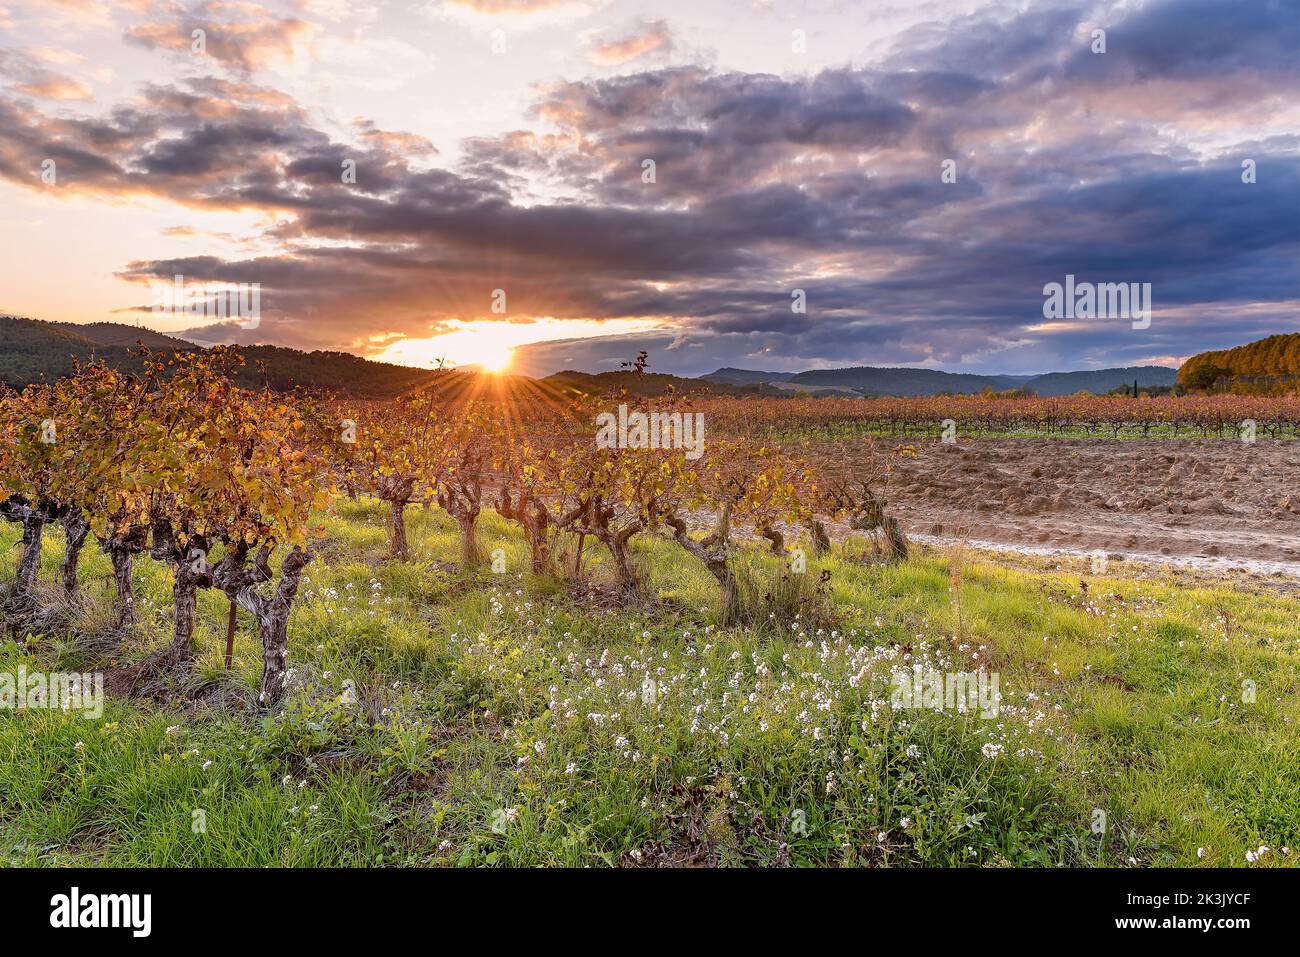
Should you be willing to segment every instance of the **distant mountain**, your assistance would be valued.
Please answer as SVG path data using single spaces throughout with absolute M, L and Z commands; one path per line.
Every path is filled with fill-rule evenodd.
M 501 388 L 536 389 L 535 382 L 562 392 L 611 393 L 621 389 L 633 396 L 653 396 L 669 392 L 781 396 L 804 392 L 815 395 L 910 396 L 1024 389 L 1045 396 L 1069 395 L 1081 391 L 1102 394 L 1137 381 L 1140 387 L 1172 386 L 1200 367 L 1220 377 L 1294 377 L 1300 374 L 1300 333 L 1275 336 L 1235 349 L 1196 355 L 1180 370 L 1151 366 L 1028 375 L 978 375 L 917 368 L 853 367 L 788 373 L 724 367 L 698 378 L 626 371 L 595 373 L 564 371 L 536 381 L 519 375 L 496 378 Z M 202 347 L 171 336 L 123 324 L 104 322 L 82 325 L 0 316 L 0 383 L 17 387 L 43 379 L 51 381 L 71 372 L 75 361 L 98 358 L 118 368 L 138 371 L 137 339 L 155 351 L 192 350 Z M 368 360 L 345 352 L 307 352 L 279 346 L 262 345 L 243 348 L 246 364 L 235 377 L 243 385 L 328 392 L 358 399 L 384 399 L 435 383 L 442 389 L 478 388 L 479 378 L 464 369 L 455 375 Z
M 772 387 L 786 393 L 805 391 L 815 394 L 854 394 L 870 396 L 922 396 L 943 393 L 978 393 L 986 390 L 1024 389 L 1045 396 L 1067 395 L 1083 390 L 1101 394 L 1137 380 L 1140 386 L 1167 386 L 1175 383 L 1177 371 L 1164 367 L 1136 367 L 1074 372 L 1049 373 L 1044 375 L 979 375 L 913 368 L 860 366 L 837 369 L 810 370 L 798 373 L 767 373 L 748 370 L 722 369 L 701 378 L 716 382 L 770 383 Z
M 891 396 L 933 395 L 941 392 L 964 393 L 976 393 L 988 388 L 1002 390 L 1013 386 L 999 382 L 996 377 L 945 372 L 931 369 L 871 367 L 849 367 L 851 368 L 811 370 L 796 374 L 788 380 L 789 385 L 834 386 L 851 388 L 869 396 Z
M 988 377 L 1000 383 L 1005 384 L 1007 388 L 1018 388 L 1033 379 L 1038 377 L 1035 375 L 993 375 Z
M 793 377 L 796 373 L 768 372 L 727 367 L 723 367 L 712 373 L 698 377 L 707 381 L 732 385 L 752 385 L 766 383 L 783 382 Z
M 114 367 L 130 371 L 142 370 L 137 341 L 158 352 L 197 350 L 202 347 L 177 338 L 123 324 L 105 322 L 82 325 L 0 316 L 0 383 L 16 387 L 43 380 L 52 381 L 73 371 L 75 362 L 97 358 Z M 441 372 L 373 361 L 343 352 L 320 351 L 308 352 L 279 346 L 259 345 L 241 347 L 245 362 L 233 378 L 243 386 L 253 388 L 265 386 L 282 391 L 299 388 L 363 400 L 390 398 L 428 385 L 453 393 L 472 388 L 478 377 L 471 371 Z M 757 395 L 765 391 L 763 386 L 733 385 L 653 373 L 640 376 L 628 371 L 595 374 L 567 371 L 542 379 L 543 388 L 561 392 L 610 393 L 621 389 L 635 396 L 698 393 Z M 492 377 L 493 388 L 501 389 L 537 392 L 536 380 L 521 376 Z
M 1178 370 L 1161 366 L 1144 366 L 1104 369 L 1104 370 L 1051 373 L 1033 378 L 1021 387 L 1043 396 L 1061 396 L 1086 391 L 1096 394 L 1104 394 L 1121 386 L 1133 384 L 1136 379 L 1138 387 L 1171 386 L 1177 383 Z
M 259 387 L 265 383 L 272 389 L 284 391 L 295 388 L 326 391 L 357 399 L 380 399 L 391 398 L 431 383 L 439 374 L 431 370 L 373 361 L 348 353 L 328 351 L 307 352 L 279 346 L 259 345 L 241 347 L 247 363 L 234 379 L 246 387 Z
M 703 378 L 691 378 L 648 372 L 641 375 L 629 371 L 590 373 L 567 370 L 546 377 L 540 382 L 562 392 L 578 392 L 588 394 L 604 394 L 624 390 L 631 396 L 652 396 L 665 394 L 670 390 L 680 395 L 693 393 L 732 394 L 758 394 L 760 390 L 753 386 L 732 385 Z

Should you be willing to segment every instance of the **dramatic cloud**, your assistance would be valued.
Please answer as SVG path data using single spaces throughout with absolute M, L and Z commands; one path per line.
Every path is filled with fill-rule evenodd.
M 700 373 L 724 364 L 782 370 L 863 363 L 1016 371 L 1162 361 L 1292 328 L 1300 295 L 1300 152 L 1296 8 L 1269 0 L 1190 0 L 1111 8 L 1044 3 L 1016 13 L 995 9 L 906 29 L 872 62 L 780 75 L 685 63 L 597 78 L 551 81 L 535 86 L 528 128 L 481 135 L 469 124 L 461 144 L 438 143 L 369 118 L 327 121 L 293 94 L 246 76 L 311 32 L 253 5 L 205 4 L 202 14 L 260 26 L 228 36 L 217 58 L 234 73 L 155 81 L 104 113 L 76 115 L 35 105 L 24 73 L 0 100 L 0 178 L 35 189 L 42 158 L 56 160 L 61 191 L 104 198 L 148 197 L 201 211 L 256 213 L 257 235 L 202 255 L 122 258 L 118 275 L 141 286 L 182 274 L 189 280 L 261 283 L 263 320 L 256 330 L 218 324 L 190 332 L 204 341 L 259 341 L 373 352 L 403 336 L 428 337 L 470 320 L 644 320 L 654 331 L 523 346 L 517 356 L 525 371 L 611 367 L 646 347 L 658 370 Z M 1152 283 L 1155 317 L 1146 331 L 1121 320 L 1046 321 L 1042 287 L 1069 274 L 1081 281 Z M 601 30 L 586 52 L 596 62 L 618 66 L 673 47 L 669 24 L 654 20 L 632 34 Z M 550 9 L 561 4 L 475 0 L 461 5 L 485 15 Z M 188 37 L 189 13 L 168 6 L 152 37 Z M 1092 53 L 1092 29 L 1106 29 L 1107 53 Z M 507 296 L 504 316 L 491 311 L 495 289 Z M 1253 164 L 1255 183 L 1244 182 L 1243 160 Z

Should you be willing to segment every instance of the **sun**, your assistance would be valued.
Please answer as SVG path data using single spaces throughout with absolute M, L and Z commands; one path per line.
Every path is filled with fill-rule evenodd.
M 494 323 L 485 327 L 462 328 L 425 342 L 422 351 L 445 358 L 448 364 L 456 367 L 475 366 L 487 372 L 500 373 L 509 368 L 514 357 L 513 345 L 507 337 L 499 334 L 504 330 Z
M 506 371 L 510 366 L 513 359 L 513 349 L 508 346 L 495 344 L 485 344 L 484 348 L 479 350 L 476 358 L 465 360 L 468 364 L 474 364 L 486 371 L 493 373 L 500 373 Z
M 427 339 L 405 339 L 392 344 L 377 357 L 381 360 L 426 368 L 443 367 L 475 367 L 491 373 L 501 373 L 509 368 L 514 358 L 514 345 L 493 333 L 491 329 L 458 328 L 451 332 Z
M 473 367 L 495 374 L 506 372 L 514 365 L 517 349 L 523 349 L 522 358 L 528 359 L 528 347 L 545 342 L 655 331 L 660 328 L 660 320 L 653 318 L 597 320 L 583 319 L 556 319 L 552 317 L 529 317 L 526 321 L 474 320 L 451 319 L 440 324 L 443 330 L 434 336 L 423 338 L 399 338 L 387 344 L 374 358 L 383 361 L 425 368 L 454 367 Z

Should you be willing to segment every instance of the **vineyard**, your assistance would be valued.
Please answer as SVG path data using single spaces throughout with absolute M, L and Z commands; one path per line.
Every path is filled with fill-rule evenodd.
M 1294 793 L 1297 707 L 1293 600 L 1268 594 L 1005 568 L 910 542 L 884 494 L 895 471 L 917 476 L 914 440 L 956 419 L 959 430 L 1111 431 L 1129 408 L 1148 411 L 1122 428 L 1165 425 L 1236 438 L 1241 420 L 1253 418 L 1261 437 L 1286 438 L 1297 426 L 1294 399 L 1058 400 L 767 400 L 666 397 L 653 403 L 670 425 L 656 444 L 597 442 L 595 421 L 628 398 L 561 395 L 482 381 L 365 403 L 239 387 L 236 349 L 145 357 L 136 375 L 89 363 L 62 380 L 0 395 L 0 514 L 6 519 L 4 671 L 66 663 L 108 671 L 107 721 L 93 731 L 74 715 L 0 712 L 0 853 L 19 863 L 320 864 L 1071 864 L 1240 862 L 1245 849 L 1300 841 L 1300 818 L 1273 795 Z M 964 713 L 893 713 L 887 682 L 898 667 L 1002 674 L 1004 703 L 997 723 Z M 782 437 L 834 437 L 859 429 L 893 435 L 844 460 Z M 707 453 L 695 461 L 671 445 L 680 416 L 700 414 L 707 425 Z M 1091 806 L 1108 806 L 1128 828 L 1094 841 L 1086 823 Z M 1234 702 L 1241 673 L 1261 683 L 1260 706 L 1248 716 Z M 1271 775 L 1284 779 L 1245 797 L 1223 790 Z M 222 838 L 189 831 L 197 807 Z M 1150 730 L 1172 723 L 1189 730 L 1172 743 Z M 1146 747 L 1159 759 L 1133 768 L 1129 750 Z M 1225 824 L 1206 808 L 1234 806 Z
M 131 570 L 138 555 L 164 563 L 173 575 L 173 637 L 160 662 L 183 669 L 191 661 L 197 591 L 214 588 L 239 607 L 257 619 L 265 656 L 259 703 L 268 708 L 280 699 L 286 667 L 289 617 L 320 526 L 311 520 L 340 494 L 373 496 L 387 507 L 390 557 L 409 560 L 406 515 L 412 505 L 436 506 L 455 521 L 460 533 L 459 565 L 468 572 L 485 563 L 476 528 L 485 508 L 516 524 L 529 544 L 531 572 L 582 575 L 583 548 L 588 538 L 608 551 L 618 592 L 634 595 L 644 582 L 630 554 L 636 537 L 663 532 L 717 580 L 727 621 L 742 613 L 732 559 L 734 536 L 742 530 L 767 540 L 774 554 L 786 553 L 781 526 L 807 529 L 816 554 L 830 547 L 822 521 L 843 518 L 860 531 L 879 534 L 895 559 L 906 556 L 906 544 L 866 483 L 819 487 L 806 463 L 785 453 L 736 440 L 715 441 L 706 463 L 656 448 L 602 448 L 592 441 L 593 401 L 505 406 L 472 394 L 449 397 L 428 389 L 389 403 L 350 405 L 238 388 L 230 375 L 242 361 L 237 351 L 150 357 L 140 377 L 91 363 L 52 385 L 32 385 L 0 402 L 0 515 L 22 529 L 22 553 L 6 607 L 6 624 L 13 635 L 48 622 L 51 610 L 39 605 L 36 582 L 45 526 L 58 525 L 65 535 L 60 582 L 64 602 L 77 594 L 80 553 L 91 536 L 111 559 L 115 583 L 114 622 L 122 630 L 136 622 Z M 712 517 L 707 535 L 694 535 L 690 524 L 701 514 Z
M 141 376 L 90 363 L 52 385 L 36 384 L 0 399 L 0 515 L 22 528 L 22 553 L 5 612 L 11 633 L 47 619 L 34 588 L 45 525 L 58 525 L 64 533 L 61 585 L 65 601 L 77 592 L 80 553 L 91 537 L 113 562 L 116 627 L 129 628 L 135 621 L 131 566 L 138 555 L 164 563 L 173 574 L 173 635 L 165 662 L 182 667 L 190 661 L 197 590 L 215 589 L 256 618 L 264 645 L 263 707 L 278 701 L 286 666 L 288 619 L 319 528 L 311 516 L 330 507 L 337 494 L 374 496 L 389 510 L 389 551 L 394 560 L 410 559 L 405 517 L 412 505 L 436 506 L 457 523 L 460 567 L 470 570 L 484 563 L 477 527 L 484 508 L 517 525 L 528 544 L 531 572 L 580 578 L 588 539 L 608 551 L 618 591 L 634 595 L 644 582 L 631 556 L 636 537 L 663 533 L 716 579 L 727 622 L 743 616 L 733 561 L 737 536 L 758 537 L 777 555 L 786 555 L 788 529 L 805 532 L 814 555 L 829 550 L 828 521 L 877 537 L 880 551 L 895 560 L 907 557 L 907 543 L 874 488 L 898 448 L 861 474 L 823 471 L 779 445 L 783 435 L 841 437 L 874 430 L 905 438 L 944 432 L 1149 433 L 1162 427 L 1232 437 L 1249 422 L 1264 436 L 1284 437 L 1300 429 L 1300 397 L 1069 398 L 1065 399 L 934 398 L 882 400 L 660 400 L 662 408 L 699 413 L 711 428 L 710 454 L 700 462 L 657 448 L 599 448 L 591 427 L 603 401 L 589 396 L 552 397 L 425 389 L 390 402 L 354 404 L 238 387 L 232 379 L 244 360 L 236 349 L 204 353 L 145 354 Z
M 960 435 L 1031 435 L 1117 438 L 1194 437 L 1238 438 L 1248 422 L 1254 424 L 1254 434 L 1276 438 L 1300 438 L 1300 394 L 1285 396 L 1191 395 L 1130 398 L 1115 396 L 1075 396 L 1056 398 L 1015 398 L 974 396 L 859 399 L 831 398 L 747 401 L 709 400 L 701 405 L 719 429 L 727 433 L 765 439 L 812 437 L 849 438 L 872 434 L 906 437 L 940 436 L 949 424 Z

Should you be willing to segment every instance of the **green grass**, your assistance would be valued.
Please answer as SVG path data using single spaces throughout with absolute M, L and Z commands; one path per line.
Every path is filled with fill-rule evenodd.
M 830 570 L 830 620 L 764 621 L 750 629 L 718 627 L 718 594 L 704 571 L 668 541 L 649 540 L 638 549 L 654 594 L 629 608 L 525 575 L 527 548 L 508 524 L 489 514 L 482 521 L 483 550 L 504 549 L 506 574 L 459 572 L 454 523 L 436 511 L 411 510 L 412 563 L 386 562 L 382 508 L 346 501 L 328 521 L 324 557 L 313 564 L 291 624 L 292 693 L 280 713 L 259 719 L 240 705 L 258 684 L 261 648 L 242 615 L 233 672 L 222 671 L 226 601 L 215 592 L 201 595 L 197 673 L 169 705 L 110 697 L 100 721 L 56 710 L 0 711 L 0 861 L 25 865 L 304 866 L 355 865 L 1071 865 L 1246 865 L 1246 852 L 1271 847 L 1258 866 L 1290 865 L 1300 844 L 1300 629 L 1295 601 L 1273 594 L 1104 577 L 1003 567 L 990 560 L 932 550 L 899 567 L 810 559 L 808 574 Z M 88 637 L 108 619 L 108 562 L 88 548 L 82 568 L 88 600 L 68 631 L 0 645 L 0 671 L 83 671 L 139 662 L 169 638 L 170 575 L 147 559 L 136 569 L 144 622 L 111 656 Z M 889 677 L 896 666 L 915 663 L 943 671 L 996 671 L 1003 697 L 999 716 L 890 708 Z M 12 580 L 15 534 L 0 531 L 0 581 Z M 52 583 L 62 542 L 51 530 L 41 576 Z M 609 577 L 603 556 L 588 543 L 592 579 Z M 772 558 L 746 556 L 754 574 L 777 574 Z M 1106 814 L 1103 833 L 1092 830 L 1095 809 Z M 1254 702 L 1242 700 L 1245 680 L 1254 681 Z

